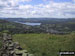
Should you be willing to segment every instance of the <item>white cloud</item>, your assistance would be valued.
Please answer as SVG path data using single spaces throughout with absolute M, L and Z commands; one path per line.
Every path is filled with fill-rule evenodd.
M 31 5 L 27 4 L 28 5 L 20 5 L 19 3 L 20 1 L 23 2 L 28 2 L 32 0 L 1 0 L 0 1 L 0 14 L 1 16 L 0 17 L 59 17 L 57 18 L 61 17 L 64 18 L 65 17 L 66 18 L 71 17 L 69 18 L 74 17 L 75 17 L 75 4 L 68 2 L 61 3 L 51 2 L 47 4 L 43 4 L 33 5 L 35 6 Z
M 19 6 L 19 9 L 32 9 L 34 7 L 31 5 L 23 5 Z

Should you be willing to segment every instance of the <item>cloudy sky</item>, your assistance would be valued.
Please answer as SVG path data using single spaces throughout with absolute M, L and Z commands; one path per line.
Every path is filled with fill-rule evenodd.
M 14 19 L 14 17 L 29 18 L 35 17 L 36 18 L 40 17 L 55 18 L 75 18 L 75 0 L 0 0 L 0 17 L 13 17 Z

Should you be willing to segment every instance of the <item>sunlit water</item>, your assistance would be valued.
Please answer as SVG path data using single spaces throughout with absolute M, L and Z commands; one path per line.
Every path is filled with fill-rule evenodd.
M 17 22 L 18 23 L 19 23 L 32 26 L 41 25 L 41 23 L 33 23 L 25 22 L 27 23 Z

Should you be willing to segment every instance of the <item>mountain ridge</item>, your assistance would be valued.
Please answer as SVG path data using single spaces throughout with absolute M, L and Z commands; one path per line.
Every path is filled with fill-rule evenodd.
M 73 21 L 74 20 L 75 22 L 75 19 L 73 18 L 59 18 L 61 19 L 55 18 L 0 18 L 1 19 L 8 21 L 14 22 L 18 21 L 19 22 L 24 22 L 22 23 L 27 22 L 37 22 L 41 23 L 43 21 L 59 21 L 57 22 L 64 21 L 71 21 L 69 20 Z

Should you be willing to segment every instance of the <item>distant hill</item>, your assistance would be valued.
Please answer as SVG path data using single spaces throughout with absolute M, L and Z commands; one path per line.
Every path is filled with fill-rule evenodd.
M 8 20 L 6 21 L 17 22 L 15 21 L 20 22 L 24 22 L 22 23 L 29 22 L 33 22 L 46 23 L 55 23 L 56 22 L 57 23 L 62 22 L 60 23 L 65 22 L 71 22 L 69 21 L 75 22 L 75 19 L 74 18 L 70 18 L 64 19 L 66 18 L 59 18 L 61 19 L 57 18 L 0 18 L 1 19 Z
M 1 19 L 0 20 L 0 32 L 6 30 L 7 30 L 13 33 L 22 33 L 23 32 L 25 27 L 27 26 L 19 23 L 11 22 Z
M 8 30 L 9 32 L 13 34 L 26 33 L 40 33 L 45 31 L 41 31 L 44 30 L 40 28 L 42 27 L 38 27 L 27 25 L 23 24 L 10 21 L 4 20 L 5 19 L 0 19 L 0 32 L 2 32 Z
M 55 18 L 57 19 L 53 18 L 54 19 L 50 18 L 51 19 L 47 18 L 26 18 L 28 19 L 24 18 L 1 18 L 0 21 L 0 31 L 7 30 L 8 30 L 13 33 L 54 33 L 55 34 L 62 33 L 75 31 L 75 19 L 59 19 Z M 40 23 L 42 24 L 38 26 L 24 25 L 26 24 L 16 23 L 17 22 L 23 22 L 21 23 L 30 22 L 34 22 L 34 24 L 36 23 Z

